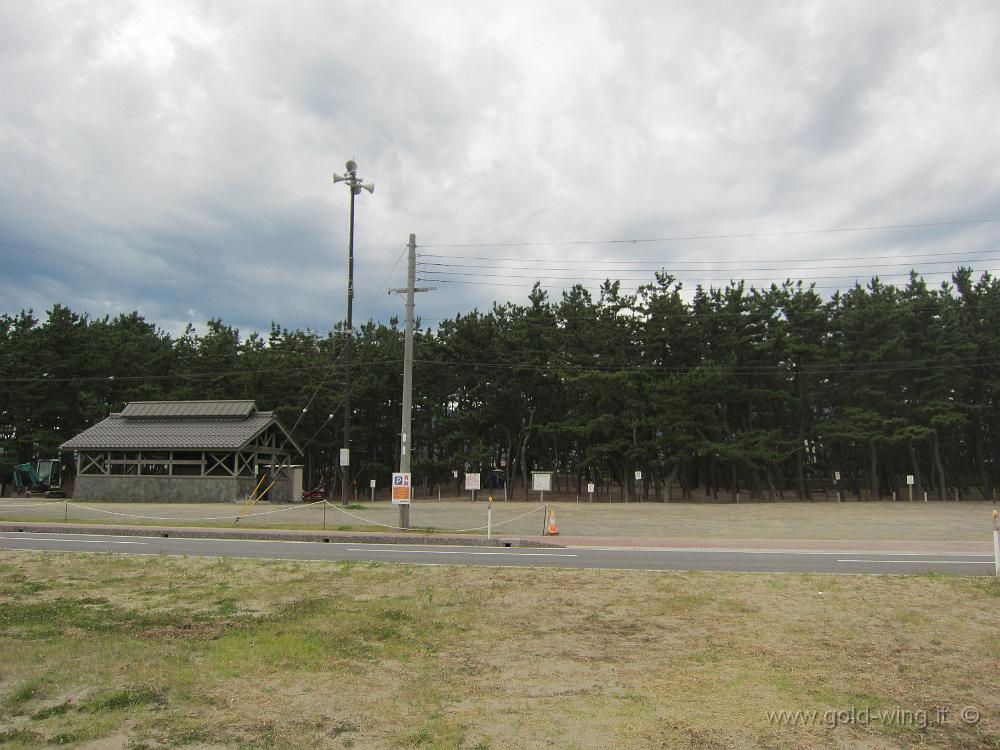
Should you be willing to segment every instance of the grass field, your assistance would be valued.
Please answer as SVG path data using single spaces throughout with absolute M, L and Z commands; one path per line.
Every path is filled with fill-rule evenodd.
M 988 578 L 886 577 L 491 569 L 4 552 L 0 568 L 0 747 L 143 748 L 570 748 L 970 748 L 1000 747 L 1000 641 L 997 629 L 1000 583 Z M 785 710 L 817 711 L 800 725 L 783 726 L 767 713 Z M 964 723 L 959 712 L 972 705 L 981 713 L 979 723 Z

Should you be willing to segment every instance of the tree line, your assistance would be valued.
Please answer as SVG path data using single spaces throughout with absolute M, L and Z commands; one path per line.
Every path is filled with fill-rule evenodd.
M 736 281 L 720 288 L 699 288 L 686 300 L 676 279 L 664 271 L 632 294 L 610 279 L 593 294 L 577 285 L 554 297 L 536 284 L 525 304 L 501 303 L 418 328 L 415 336 L 413 471 L 418 493 L 458 487 L 464 471 L 488 473 L 514 496 L 526 496 L 532 470 L 555 471 L 558 492 L 584 494 L 592 481 L 603 497 L 659 500 L 832 498 L 837 492 L 861 500 L 908 496 L 907 476 L 918 499 L 994 498 L 1000 475 L 1000 281 L 963 267 L 935 289 L 914 272 L 906 285 L 887 285 L 876 279 L 826 298 L 800 280 L 760 289 Z M 253 398 L 260 409 L 274 410 L 303 448 L 308 480 L 338 494 L 337 452 L 342 445 L 344 328 L 322 334 L 272 325 L 268 335 L 245 335 L 218 319 L 173 337 L 135 312 L 98 319 L 55 304 L 42 321 L 31 310 L 0 317 L 0 480 L 8 482 L 13 464 L 55 455 L 60 443 L 133 400 Z M 359 325 L 352 338 L 352 480 L 365 496 L 369 478 L 384 487 L 398 463 L 403 343 L 403 328 L 394 320 Z

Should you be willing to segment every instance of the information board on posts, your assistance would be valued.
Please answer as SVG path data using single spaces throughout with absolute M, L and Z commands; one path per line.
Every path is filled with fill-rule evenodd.
M 552 474 L 548 472 L 532 472 L 532 489 L 535 491 L 540 491 L 542 492 L 551 491 L 551 482 Z

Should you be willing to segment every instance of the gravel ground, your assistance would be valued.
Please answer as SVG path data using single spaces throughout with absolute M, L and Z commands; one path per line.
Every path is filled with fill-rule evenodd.
M 650 539 L 806 540 L 989 541 L 992 527 L 991 504 L 979 502 L 949 503 L 898 502 L 862 503 L 794 503 L 738 504 L 658 503 L 599 504 L 561 502 L 548 504 L 554 511 L 561 536 Z M 6 498 L 0 501 L 0 520 L 100 522 L 232 526 L 243 506 L 235 504 L 72 503 Z M 411 509 L 411 528 L 481 533 L 486 524 L 486 503 L 466 500 L 415 501 Z M 238 522 L 238 527 L 321 528 L 325 519 L 323 505 L 259 503 Z M 382 530 L 399 525 L 399 509 L 385 501 L 348 509 L 332 503 L 326 510 L 326 528 Z M 497 535 L 540 535 L 543 521 L 540 502 L 496 502 L 493 508 L 493 524 Z

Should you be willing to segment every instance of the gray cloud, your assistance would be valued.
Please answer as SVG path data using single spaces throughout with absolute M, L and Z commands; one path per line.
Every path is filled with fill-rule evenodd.
M 328 329 L 344 312 L 347 193 L 329 179 L 352 156 L 378 188 L 358 201 L 358 315 L 385 318 L 402 310 L 382 289 L 403 284 L 404 264 L 389 272 L 412 231 L 421 243 L 588 239 L 764 232 L 809 228 L 933 222 L 993 216 L 1000 199 L 995 116 L 1000 106 L 1000 12 L 992 2 L 770 3 L 509 3 L 494 7 L 466 3 L 298 2 L 283 4 L 190 0 L 165 4 L 108 0 L 72 4 L 15 0 L 0 6 L 0 237 L 2 310 L 45 309 L 56 301 L 99 315 L 135 309 L 173 330 L 217 316 L 245 330 L 266 330 L 270 321 Z M 519 248 L 446 252 L 554 259 L 640 259 L 667 265 L 685 260 L 825 257 L 981 250 L 996 248 L 1000 224 L 927 229 L 628 245 Z M 421 314 L 431 319 L 527 293 L 513 278 L 489 286 L 446 285 L 419 300 Z

